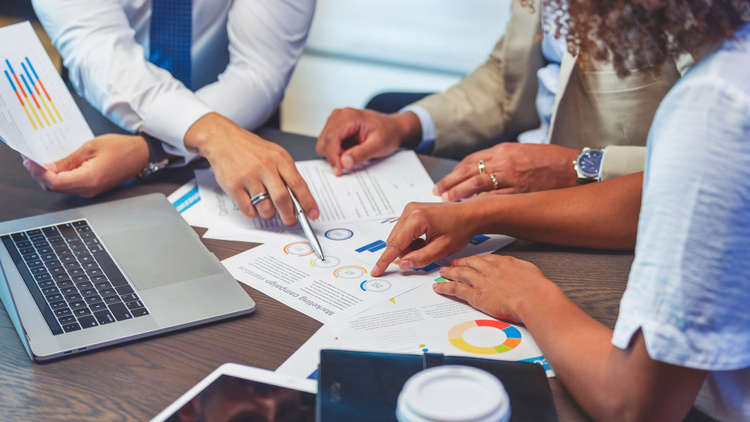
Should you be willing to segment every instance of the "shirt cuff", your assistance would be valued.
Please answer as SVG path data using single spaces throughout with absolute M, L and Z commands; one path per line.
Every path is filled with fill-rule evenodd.
M 212 111 L 210 107 L 198 99 L 190 90 L 178 90 L 161 95 L 152 104 L 151 111 L 144 119 L 142 131 L 161 140 L 165 143 L 165 151 L 171 154 L 186 157 L 186 161 L 190 161 L 193 154 L 188 152 L 184 144 L 185 135 L 191 126 L 199 119 Z
M 607 180 L 626 175 L 642 171 L 644 170 L 644 161 L 646 148 L 639 146 L 623 146 L 611 145 L 606 148 L 602 159 L 600 173 L 600 181 Z
M 419 145 L 415 148 L 415 152 L 426 154 L 432 151 L 435 139 L 435 125 L 429 113 L 423 107 L 411 105 L 400 110 L 400 112 L 411 112 L 415 114 L 420 121 L 422 132 L 422 139 Z

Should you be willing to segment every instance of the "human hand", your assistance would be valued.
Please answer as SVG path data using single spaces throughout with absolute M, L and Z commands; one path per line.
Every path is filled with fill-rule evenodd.
M 346 108 L 334 110 L 327 120 L 326 124 L 317 141 L 316 148 L 316 154 L 325 157 L 333 169 L 336 176 L 340 176 L 344 169 L 351 169 L 371 159 L 384 157 L 392 154 L 401 146 L 416 146 L 421 138 L 421 124 L 417 116 L 410 112 L 387 115 L 375 111 Z
M 433 284 L 433 290 L 439 294 L 454 296 L 467 302 L 473 307 L 494 317 L 515 322 L 523 322 L 522 307 L 532 308 L 541 291 L 547 288 L 556 288 L 534 264 L 508 256 L 487 254 L 458 259 L 451 262 L 450 266 L 441 268 L 440 273 L 442 277 L 450 281 Z
M 443 258 L 459 251 L 470 242 L 477 231 L 477 220 L 471 212 L 477 208 L 465 203 L 410 203 L 405 208 L 399 220 L 393 228 L 386 242 L 387 247 L 370 273 L 374 276 L 382 275 L 388 266 L 398 257 L 402 257 L 399 265 L 401 269 L 406 270 L 424 267 L 437 260 Z
M 252 218 L 259 215 L 266 219 L 271 219 L 278 212 L 284 224 L 288 226 L 298 222 L 286 185 L 292 190 L 310 219 L 317 219 L 320 213 L 316 202 L 288 152 L 278 145 L 264 140 L 256 135 L 243 129 L 228 119 L 216 113 L 208 113 L 191 126 L 185 137 L 185 144 L 188 149 L 206 158 L 213 168 L 217 182 L 238 207 L 245 216 Z M 253 206 L 251 198 L 267 191 L 271 200 L 263 200 Z
M 77 150 L 68 156 L 54 163 L 47 164 L 43 167 L 25 157 L 23 163 L 31 175 L 40 185 L 44 190 L 77 195 L 88 198 L 95 196 L 120 184 L 126 180 L 135 176 L 148 164 L 149 156 L 149 149 L 144 139 L 139 136 L 112 134 L 105 134 L 86 142 Z
M 557 189 L 576 185 L 576 174 L 572 164 L 580 151 L 555 145 L 523 144 L 512 142 L 505 142 L 466 156 L 452 171 L 435 185 L 433 192 L 447 202 L 459 200 L 481 192 L 490 191 L 501 194 L 518 193 Z M 479 160 L 483 160 L 485 167 L 485 173 L 481 174 L 478 167 Z M 498 188 L 493 190 L 493 183 L 490 174 L 494 174 L 498 181 Z

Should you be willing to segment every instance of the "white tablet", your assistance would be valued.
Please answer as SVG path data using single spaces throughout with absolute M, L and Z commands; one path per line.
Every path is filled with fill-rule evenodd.
M 200 421 L 253 422 L 277 421 L 300 422 L 313 422 L 315 418 L 315 403 L 318 381 L 281 375 L 267 370 L 231 363 L 227 363 L 219 367 L 151 420 L 151 422 L 196 422 Z

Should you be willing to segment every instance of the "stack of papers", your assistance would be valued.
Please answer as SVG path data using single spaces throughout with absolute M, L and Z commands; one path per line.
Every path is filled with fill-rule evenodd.
M 195 179 L 171 195 L 170 200 L 190 224 L 209 228 L 204 237 L 260 243 L 261 245 L 222 261 L 235 278 L 298 311 L 323 323 L 323 327 L 277 371 L 290 375 L 307 378 L 315 373 L 320 349 L 325 348 L 420 354 L 428 352 L 506 360 L 535 362 L 544 365 L 550 375 L 545 359 L 525 328 L 489 317 L 465 303 L 435 294 L 431 287 L 433 283 L 446 281 L 439 275 L 439 268 L 455 258 L 490 253 L 512 242 L 512 238 L 496 235 L 478 235 L 459 253 L 416 270 L 402 271 L 394 263 L 382 277 L 371 277 L 369 272 L 386 247 L 385 241 L 407 202 L 436 202 L 440 199 L 432 195 L 433 182 L 413 152 L 404 150 L 388 158 L 371 162 L 342 177 L 335 177 L 329 165 L 323 159 L 295 163 L 319 204 L 321 217 L 312 223 L 326 257 L 325 262 L 318 258 L 299 227 L 287 227 L 279 220 L 247 219 L 218 185 L 211 170 L 197 170 Z

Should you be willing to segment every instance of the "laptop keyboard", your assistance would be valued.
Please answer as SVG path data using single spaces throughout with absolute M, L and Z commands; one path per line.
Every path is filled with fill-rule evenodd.
M 57 335 L 148 315 L 149 312 L 115 263 L 85 219 L 76 221 L 0 236 L 53 334 Z

